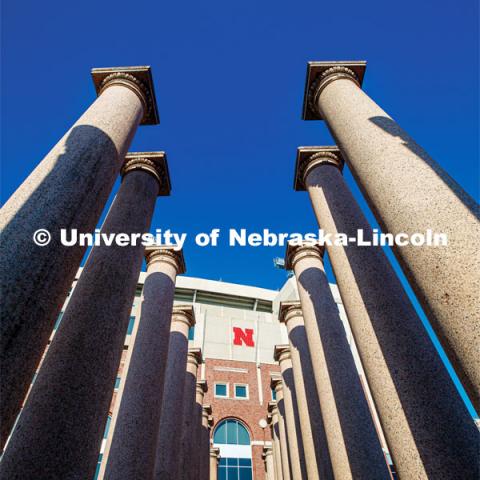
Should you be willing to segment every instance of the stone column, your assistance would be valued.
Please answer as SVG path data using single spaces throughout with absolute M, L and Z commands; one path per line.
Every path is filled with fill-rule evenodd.
M 276 480 L 274 468 L 273 454 L 273 450 L 272 447 L 267 447 L 267 446 L 263 448 L 263 454 L 262 456 L 264 460 L 266 475 L 266 479 L 269 480 Z
M 179 420 L 177 413 L 179 408 L 184 402 L 185 371 L 187 362 L 188 342 L 188 331 L 195 323 L 194 308 L 189 305 L 174 306 L 173 311 L 167 359 L 162 406 L 158 434 L 154 475 L 154 480 L 172 480 L 178 472 L 178 457 L 181 445 L 182 429 L 182 419 Z M 195 355 L 191 360 L 195 360 Z
M 478 451 L 478 434 L 467 410 L 422 323 L 381 247 L 352 245 L 344 246 L 327 245 L 328 253 L 373 398 L 396 469 L 401 478 L 434 478 L 444 476 L 450 471 L 453 476 L 467 465 L 471 468 L 477 468 L 475 458 Z M 320 227 L 333 237 L 343 232 L 348 238 L 357 236 L 357 230 L 363 230 L 365 238 L 372 238 L 372 230 L 341 175 L 342 160 L 339 150 L 334 147 L 301 147 L 297 156 L 297 188 L 307 188 Z
M 200 470 L 202 451 L 200 447 L 202 440 L 202 425 L 203 401 L 205 393 L 208 389 L 206 380 L 202 380 L 197 382 L 196 385 L 195 402 L 193 414 L 194 417 L 192 430 L 193 442 L 192 448 L 190 454 L 190 478 L 193 480 L 197 480 Z
M 389 473 L 358 374 L 337 306 L 333 298 L 323 265 L 323 249 L 315 245 L 311 244 L 287 252 L 286 268 L 293 268 L 295 272 L 308 342 L 311 354 L 315 377 L 332 466 L 335 478 L 349 479 L 366 478 L 389 478 Z
M 184 384 L 183 403 L 181 421 L 180 419 L 182 432 L 181 437 L 180 447 L 176 458 L 178 473 L 174 478 L 180 478 L 185 480 L 189 480 L 193 463 L 195 446 L 194 441 L 198 416 L 195 415 L 197 373 L 198 367 L 202 360 L 201 348 L 190 348 L 188 352 L 186 372 L 184 375 Z
M 281 454 L 281 449 L 279 435 L 278 412 L 277 401 L 273 401 L 268 403 L 268 412 L 267 421 L 269 421 L 271 428 L 272 437 L 273 445 L 273 450 L 275 466 L 275 476 L 276 480 L 283 480 L 283 474 Z
M 9 434 L 29 387 L 86 249 L 82 246 L 65 247 L 60 242 L 60 229 L 93 232 L 114 184 L 138 125 L 158 123 L 154 90 L 149 66 L 112 69 L 94 69 L 92 73 L 99 97 L 42 161 L 5 204 L 0 213 L 1 248 L 0 265 L 0 288 L 2 300 L 0 336 L 0 362 L 2 369 L 0 389 L 0 451 Z M 51 242 L 43 247 L 34 243 L 33 236 L 38 229 L 46 229 L 51 235 Z
M 210 440 L 210 424 L 213 423 L 213 418 L 211 417 L 212 409 L 211 405 L 202 405 L 201 419 L 200 440 L 198 447 L 199 453 L 199 458 L 198 475 L 201 480 L 209 480 L 209 462 Z
M 477 411 L 480 411 L 480 363 L 478 359 L 478 339 L 480 335 L 480 274 L 480 258 L 477 247 L 480 234 L 480 224 L 478 220 L 478 205 L 401 127 L 360 89 L 366 62 L 310 62 L 308 68 L 307 92 L 308 99 L 307 117 L 324 119 L 342 151 L 351 170 L 384 232 L 410 235 L 428 231 L 447 234 L 449 246 L 441 247 L 406 245 L 392 247 L 395 254 Z
M 279 321 L 285 323 L 288 333 L 290 345 L 290 353 L 292 364 L 295 389 L 297 401 L 299 418 L 308 478 L 313 479 L 318 478 L 323 479 L 333 479 L 333 474 L 323 422 L 321 409 L 318 398 L 310 352 L 308 345 L 300 302 L 282 302 L 280 306 Z
M 210 448 L 210 480 L 217 480 L 218 472 L 218 464 L 220 457 L 220 449 L 218 448 Z
M 287 428 L 285 420 L 285 406 L 284 399 L 283 382 L 281 377 L 276 375 L 272 375 L 271 380 L 271 388 L 276 392 L 276 403 L 278 419 L 278 434 L 280 445 L 281 466 L 283 480 L 289 480 L 292 478 L 289 452 L 289 447 L 287 435 Z
M 290 350 L 288 345 L 276 345 L 274 351 L 274 357 L 275 361 L 279 362 L 282 377 L 284 406 L 289 452 L 291 471 L 293 480 L 300 480 L 306 477 L 305 458 L 304 456 L 303 445 L 298 418 L 298 411 L 296 399 L 296 394 L 293 383 L 293 378 L 292 363 L 290 355 Z
M 93 477 L 128 323 L 142 262 L 144 247 L 140 244 L 129 246 L 95 246 L 91 252 L 23 410 L 0 465 L 0 479 L 20 478 L 25 479 L 38 478 L 38 471 L 50 479 L 84 479 Z M 125 164 L 123 181 L 105 220 L 101 232 L 107 234 L 130 234 L 148 232 L 156 200 L 161 187 L 167 184 L 165 160 L 163 153 L 149 154 L 131 154 Z
M 146 248 L 147 274 L 143 290 L 144 296 L 138 329 L 118 415 L 106 468 L 105 478 L 109 480 L 119 479 L 124 480 L 144 478 L 151 478 L 153 474 L 164 386 L 164 382 L 175 288 L 176 276 L 185 272 L 185 265 L 182 251 L 176 251 L 174 246 L 168 247 L 150 247 Z

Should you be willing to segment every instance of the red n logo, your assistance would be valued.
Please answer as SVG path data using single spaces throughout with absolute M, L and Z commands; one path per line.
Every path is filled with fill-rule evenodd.
M 233 344 L 239 346 L 243 343 L 247 346 L 254 347 L 254 343 L 253 336 L 254 330 L 248 328 L 244 330 L 237 327 L 233 327 L 234 337 Z

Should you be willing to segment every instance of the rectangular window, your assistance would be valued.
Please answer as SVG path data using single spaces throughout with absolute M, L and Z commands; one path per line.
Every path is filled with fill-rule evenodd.
M 235 394 L 235 398 L 240 399 L 248 399 L 248 385 L 240 384 L 235 384 L 234 389 Z
M 228 398 L 229 394 L 228 393 L 228 383 L 215 383 L 214 387 L 214 391 L 215 397 L 222 398 Z
M 135 320 L 135 316 L 130 316 L 129 322 L 127 330 L 127 335 L 131 335 L 133 331 Z
M 194 339 L 195 327 L 193 326 L 189 328 L 188 337 L 189 342 L 191 340 L 193 341 Z
M 274 389 L 271 389 L 271 396 L 272 400 L 274 400 L 275 402 L 276 398 L 276 393 Z
M 122 377 L 116 377 L 115 384 L 114 388 L 116 389 L 114 390 L 118 390 L 120 386 L 121 378 Z

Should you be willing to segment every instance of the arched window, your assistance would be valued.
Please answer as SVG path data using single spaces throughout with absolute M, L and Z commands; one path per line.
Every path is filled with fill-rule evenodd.
M 245 426 L 239 421 L 235 419 L 226 419 L 217 425 L 214 433 L 213 440 L 214 446 L 220 448 L 220 461 L 218 469 L 218 480 L 252 480 L 252 454 L 250 436 Z

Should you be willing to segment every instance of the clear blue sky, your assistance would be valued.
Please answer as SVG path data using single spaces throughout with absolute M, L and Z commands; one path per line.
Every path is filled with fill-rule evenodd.
M 3 1 L 2 29 L 2 164 L 1 195 L 4 202 L 96 97 L 89 73 L 91 68 L 127 65 L 152 65 L 161 123 L 157 126 L 140 127 L 130 150 L 163 150 L 167 151 L 173 189 L 171 197 L 158 200 L 152 228 L 169 228 L 192 235 L 215 228 L 245 227 L 253 231 L 269 228 L 276 232 L 315 231 L 316 223 L 306 193 L 294 192 L 292 186 L 296 146 L 333 143 L 323 122 L 302 122 L 301 109 L 307 60 L 368 60 L 364 89 L 471 194 L 478 198 L 479 155 L 478 80 L 478 2 L 462 0 L 454 2 L 406 0 L 400 3 L 377 1 L 358 2 L 282 1 L 201 2 L 49 1 Z M 225 242 L 215 249 L 201 249 L 188 242 L 185 253 L 189 275 L 278 289 L 285 281 L 285 273 L 272 267 L 272 258 L 284 255 L 284 248 L 229 248 Z M 367 209 L 347 171 L 345 176 L 363 207 Z

